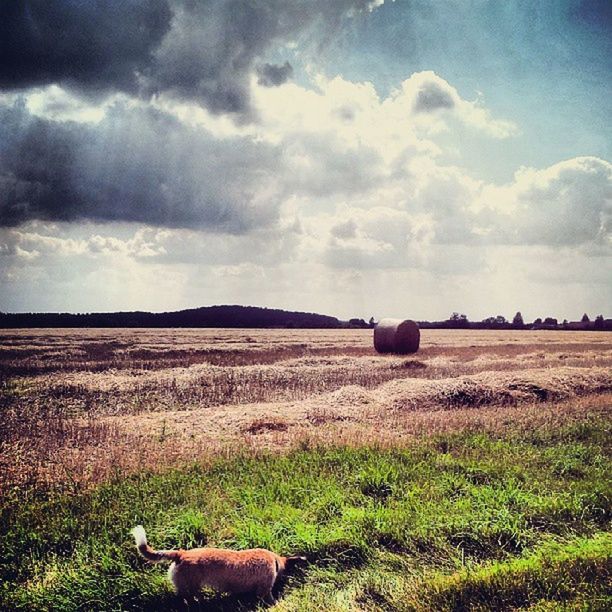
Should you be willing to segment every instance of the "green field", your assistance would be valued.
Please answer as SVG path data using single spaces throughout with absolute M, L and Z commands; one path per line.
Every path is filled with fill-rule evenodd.
M 123 610 L 180 608 L 165 577 L 165 567 L 147 565 L 137 555 L 128 530 L 138 522 L 146 525 L 151 543 L 159 548 L 217 545 L 238 548 L 262 546 L 284 553 L 304 553 L 310 562 L 287 579 L 277 610 L 439 610 L 528 608 L 605 610 L 612 604 L 612 536 L 610 532 L 610 422 L 599 418 L 570 427 L 536 431 L 532 436 L 458 434 L 422 441 L 402 449 L 367 447 L 302 448 L 285 455 L 261 453 L 217 461 L 208 467 L 195 465 L 158 474 L 145 473 L 117 479 L 81 494 L 4 499 L 2 513 L 1 609 L 31 610 Z M 201 610 L 256 609 L 257 601 L 204 593 Z

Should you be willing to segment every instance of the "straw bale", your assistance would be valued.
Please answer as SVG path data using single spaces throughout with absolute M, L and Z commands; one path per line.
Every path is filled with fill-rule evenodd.
M 392 353 L 403 354 L 414 353 L 418 351 L 420 340 L 420 331 L 418 326 L 413 320 L 406 320 L 386 318 L 381 320 L 376 326 L 374 330 L 374 345 L 377 352 L 382 353 Z

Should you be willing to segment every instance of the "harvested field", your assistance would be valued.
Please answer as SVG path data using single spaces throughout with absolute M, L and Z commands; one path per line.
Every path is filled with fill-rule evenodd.
M 420 351 L 413 356 L 379 355 L 373 350 L 371 330 L 92 330 L 72 330 L 7 330 L 0 333 L 0 407 L 5 422 L 0 437 L 6 468 L 0 477 L 0 487 L 10 487 L 15 478 L 20 482 L 50 482 L 52 473 L 72 474 L 69 480 L 95 481 L 97 474 L 108 474 L 111 468 L 100 466 L 106 456 L 113 470 L 133 462 L 134 453 L 142 455 L 148 437 L 169 447 L 188 444 L 191 458 L 213 448 L 246 443 L 251 446 L 290 446 L 305 436 L 332 439 L 340 429 L 344 438 L 352 432 L 360 438 L 395 436 L 412 430 L 423 414 L 438 410 L 504 407 L 509 411 L 527 403 L 549 404 L 577 397 L 589 399 L 608 397 L 612 389 L 612 334 L 576 332 L 518 332 L 423 330 Z M 186 452 L 168 452 L 182 460 Z M 101 459 L 95 449 L 106 449 Z
M 44 504 L 70 505 L 77 514 L 106 489 L 125 500 L 82 516 L 80 521 L 146 521 L 169 548 L 192 529 L 192 544 L 207 541 L 230 546 L 265 545 L 308 554 L 318 561 L 277 605 L 280 610 L 321 609 L 317 593 L 344 593 L 334 609 L 453 609 L 498 587 L 500 605 L 512 607 L 511 589 L 517 589 L 533 603 L 562 601 L 595 607 L 608 597 L 601 580 L 608 563 L 610 496 L 610 428 L 612 409 L 612 333 L 422 330 L 420 352 L 410 356 L 380 355 L 373 350 L 371 330 L 106 330 L 6 330 L 0 332 L 0 488 L 4 501 L 0 508 L 12 554 L 33 559 L 23 571 L 0 565 L 0 580 L 13 585 L 11 592 L 0 589 L 0 608 L 43 609 L 68 589 L 96 592 L 101 601 L 115 601 L 108 609 L 156 609 L 152 599 L 142 599 L 138 592 L 158 593 L 164 609 L 173 609 L 160 571 L 128 574 L 112 561 L 113 555 L 131 559 L 128 544 L 120 541 L 121 552 L 104 549 L 112 575 L 122 576 L 124 586 L 141 574 L 142 580 L 125 593 L 99 567 L 93 571 L 91 585 L 75 570 L 64 587 L 56 572 L 91 554 L 93 544 L 48 547 L 23 535 L 46 529 L 57 539 L 62 529 L 46 523 Z M 212 474 L 221 469 L 240 491 L 242 478 L 256 478 L 236 457 L 257 469 L 276 462 L 319 464 L 319 453 L 337 453 L 338 473 L 330 472 L 329 482 L 295 487 L 357 488 L 361 497 L 322 501 L 326 494 L 310 498 L 307 507 L 283 503 L 280 480 L 249 523 L 201 527 L 200 508 L 223 514 L 223 504 L 242 504 L 216 488 Z M 468 478 L 474 497 L 492 495 L 491 501 L 506 518 L 493 529 L 475 500 L 463 507 L 454 487 L 450 501 L 441 497 L 421 516 L 395 485 L 402 478 L 390 458 L 397 453 L 423 458 L 413 495 L 429 499 L 427 478 L 443 492 L 449 478 Z M 183 523 L 174 526 L 167 513 L 152 509 L 162 498 L 145 501 L 135 484 L 189 478 L 194 465 L 212 493 L 188 501 L 173 491 L 171 505 Z M 542 561 L 553 549 L 576 574 L 576 586 L 564 592 Z M 201 609 L 255 609 L 257 605 L 217 597 Z M 463 518 L 437 524 L 437 511 L 448 501 Z M 551 499 L 526 501 L 529 478 Z M 532 457 L 534 472 L 524 472 L 513 446 Z M 86 605 L 72 593 L 58 609 L 78 609 Z M 134 496 L 148 514 L 125 514 Z M 485 522 L 468 537 L 465 526 L 478 516 Z M 507 462 L 491 471 L 503 446 Z M 24 512 L 16 510 L 15 500 L 28 500 Z M 549 592 L 540 588 L 542 581 L 552 581 Z M 466 557 L 476 572 L 465 573 Z M 456 460 L 462 464 L 446 473 L 448 465 Z M 500 574 L 487 574 L 498 561 Z M 441 470 L 425 477 L 440 460 Z M 533 574 L 511 582 L 532 567 Z M 501 524 L 515 525 L 513 536 Z M 423 550 L 435 561 L 422 561 Z M 414 573 L 421 562 L 425 573 Z

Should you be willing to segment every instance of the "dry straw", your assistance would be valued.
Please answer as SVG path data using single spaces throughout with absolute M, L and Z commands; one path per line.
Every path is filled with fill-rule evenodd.
M 420 331 L 418 326 L 413 320 L 405 320 L 386 318 L 380 321 L 376 326 L 374 330 L 374 346 L 377 352 L 382 353 L 396 353 L 403 354 L 414 353 L 418 351 L 420 340 Z

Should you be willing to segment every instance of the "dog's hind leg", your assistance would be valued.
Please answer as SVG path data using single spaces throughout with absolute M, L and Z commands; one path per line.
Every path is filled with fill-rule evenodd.
M 178 597 L 186 602 L 189 607 L 196 599 L 199 592 L 199 584 L 194 583 L 193 578 L 180 564 L 172 563 L 168 571 L 168 577 L 173 584 Z
M 256 593 L 257 597 L 262 599 L 266 604 L 273 605 L 276 603 L 276 599 L 273 594 L 272 589 L 272 585 L 261 586 L 261 587 L 257 589 Z

